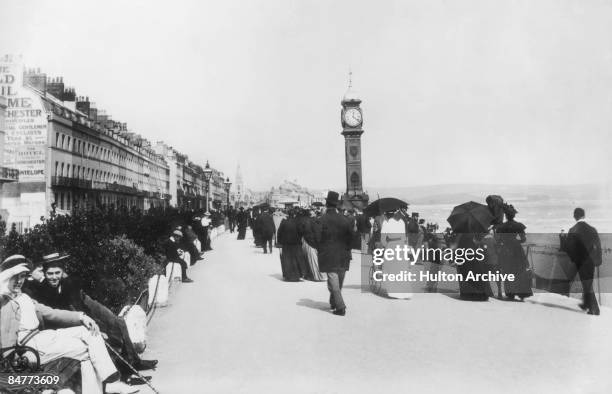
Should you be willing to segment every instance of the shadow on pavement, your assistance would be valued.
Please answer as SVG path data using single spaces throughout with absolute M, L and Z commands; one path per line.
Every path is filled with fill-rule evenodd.
M 526 299 L 524 303 L 529 303 L 548 307 L 561 309 L 569 311 L 576 312 L 581 314 L 585 314 L 585 312 L 574 308 L 562 305 L 560 305 L 548 302 L 544 302 L 535 300 Z
M 330 306 L 328 303 L 324 302 L 315 301 L 310 299 L 302 299 L 297 302 L 296 301 L 296 305 L 306 307 L 323 311 L 328 312 L 330 311 Z

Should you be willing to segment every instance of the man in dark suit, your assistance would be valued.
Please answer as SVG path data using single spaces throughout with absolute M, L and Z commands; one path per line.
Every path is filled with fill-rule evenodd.
M 339 194 L 330 190 L 326 199 L 326 212 L 316 221 L 315 230 L 316 248 L 318 252 L 318 258 L 319 268 L 321 272 L 326 272 L 328 277 L 327 283 L 330 294 L 330 305 L 335 315 L 345 316 L 346 307 L 341 292 L 346 272 L 349 268 L 351 252 L 351 244 L 352 232 L 349 221 L 344 217 L 338 213 L 337 208 L 339 201 Z
M 193 282 L 194 281 L 187 276 L 187 263 L 183 260 L 182 255 L 182 250 L 179 251 L 180 247 L 179 247 L 182 236 L 182 232 L 179 230 L 174 230 L 170 237 L 166 242 L 164 246 L 167 263 L 176 263 L 180 264 L 181 268 L 182 276 L 182 282 L 187 283 Z
M 272 254 L 273 249 L 272 243 L 274 235 L 276 232 L 276 228 L 272 217 L 270 214 L 268 209 L 264 209 L 262 214 L 258 216 L 257 220 L 257 225 L 261 239 L 262 245 L 264 250 L 264 254 L 266 254 L 269 247 L 270 254 Z
M 569 256 L 572 262 L 576 265 L 582 285 L 583 293 L 583 303 L 579 306 L 589 314 L 594 315 L 599 315 L 600 311 L 597 300 L 593 291 L 594 269 L 602 264 L 602 255 L 601 242 L 597 230 L 585 222 L 585 210 L 577 207 L 574 211 L 574 217 L 577 223 L 571 228 L 566 236 L 561 236 L 561 249 L 565 251 Z

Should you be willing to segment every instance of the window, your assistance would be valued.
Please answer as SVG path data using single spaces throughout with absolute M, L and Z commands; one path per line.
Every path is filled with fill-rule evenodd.
M 60 134 L 58 131 L 56 134 L 56 139 L 55 146 L 58 147 L 59 147 Z
M 62 134 L 61 139 L 61 148 L 64 149 L 65 137 L 66 136 Z
M 56 160 L 55 165 L 55 176 L 58 176 L 58 168 L 59 164 Z M 55 200 L 57 201 L 57 197 Z
M 70 150 L 71 137 L 69 136 L 67 139 L 67 145 L 66 149 L 69 150 Z
M 64 176 L 64 167 L 65 167 L 64 163 L 61 163 L 61 171 L 60 176 Z
M 69 164 L 67 164 L 67 168 L 66 175 L 68 177 L 70 177 L 70 169 L 71 165 Z
M 77 152 L 80 153 L 81 151 L 81 142 L 79 139 L 78 144 Z

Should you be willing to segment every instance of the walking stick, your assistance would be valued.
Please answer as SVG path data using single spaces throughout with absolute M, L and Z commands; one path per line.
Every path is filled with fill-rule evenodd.
M 111 347 L 105 339 L 104 342 L 108 349 L 120 360 L 131 369 L 133 373 L 137 375 L 138 377 L 144 381 L 146 385 L 150 387 L 153 391 L 154 393 L 159 394 L 161 393 L 155 389 L 146 378 L 139 373 L 127 360 L 125 360 L 112 346 Z

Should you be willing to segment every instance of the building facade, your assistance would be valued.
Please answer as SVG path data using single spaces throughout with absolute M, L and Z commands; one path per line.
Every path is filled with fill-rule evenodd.
M 284 208 L 288 206 L 308 207 L 317 202 L 323 202 L 325 195 L 319 191 L 314 191 L 300 185 L 298 183 L 285 180 L 279 187 L 275 188 L 273 187 L 267 195 L 265 199 L 270 206 L 277 208 Z
M 9 226 L 13 223 L 21 230 L 34 226 L 53 211 L 60 214 L 68 213 L 75 208 L 88 208 L 105 205 L 143 209 L 172 206 L 193 208 L 203 208 L 205 204 L 203 172 L 202 167 L 191 162 L 188 157 L 159 142 L 154 146 L 146 139 L 128 129 L 127 124 L 114 120 L 86 97 L 77 96 L 74 89 L 65 86 L 62 78 L 49 78 L 39 70 L 25 70 L 18 60 L 6 56 L 0 59 L 0 93 L 4 100 L 0 102 L 0 123 L 5 102 L 5 125 L 0 124 L 0 131 L 5 130 L 3 162 L 8 176 L 19 173 L 19 181 L 5 184 L 1 193 L 3 216 Z

